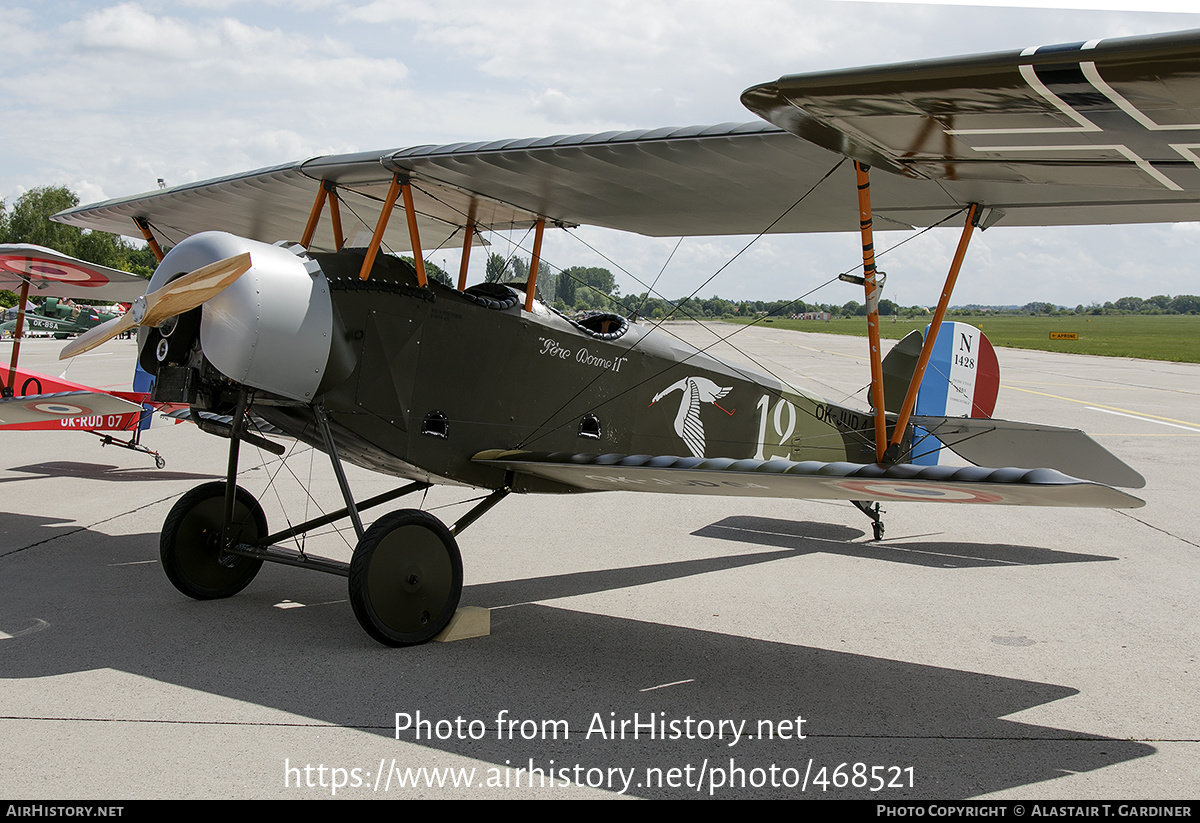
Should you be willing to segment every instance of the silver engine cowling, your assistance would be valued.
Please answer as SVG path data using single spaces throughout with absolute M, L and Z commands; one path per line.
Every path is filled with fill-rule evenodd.
M 299 246 L 286 247 L 271 245 L 222 232 L 206 232 L 186 238 L 165 255 L 150 281 L 148 292 L 161 287 L 176 277 L 222 259 L 250 252 L 252 267 L 226 289 L 203 305 L 199 331 L 200 345 L 205 359 L 223 375 L 238 383 L 298 401 L 311 401 L 317 393 L 329 361 L 336 320 L 329 293 L 329 285 L 319 265 Z

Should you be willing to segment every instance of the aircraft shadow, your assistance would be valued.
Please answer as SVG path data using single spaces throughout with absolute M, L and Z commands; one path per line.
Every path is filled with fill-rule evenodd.
M 2 559 L 0 569 L 0 687 L 11 718 L 61 716 L 139 721 L 168 720 L 180 729 L 166 744 L 187 749 L 190 723 L 221 723 L 204 701 L 155 696 L 153 688 L 129 695 L 75 687 L 68 706 L 57 705 L 52 683 L 28 693 L 18 679 L 111 669 L 391 738 L 395 712 L 421 712 L 422 718 L 480 720 L 488 727 L 483 739 L 421 740 L 420 745 L 476 759 L 479 770 L 551 766 L 636 770 L 631 794 L 659 799 L 707 796 L 681 781 L 669 786 L 667 769 L 720 770 L 750 785 L 715 789 L 717 797 L 962 798 L 1102 768 L 1154 753 L 1153 746 L 1002 718 L 1079 692 L 1069 687 L 530 604 L 495 610 L 490 638 L 393 650 L 380 647 L 362 633 L 347 606 L 344 580 L 268 565 L 245 592 L 228 600 L 197 602 L 172 589 L 157 563 L 157 535 L 110 536 L 84 529 Z M 745 565 L 749 557 L 608 572 L 594 572 L 472 587 L 469 599 L 556 596 Z M 635 718 L 668 720 L 746 720 L 749 739 L 698 739 L 609 739 L 587 731 L 594 723 Z M 823 791 L 769 784 L 772 766 L 779 781 L 798 781 L 812 763 L 811 775 L 843 763 L 901 767 L 898 787 L 876 792 L 851 786 Z M 514 721 L 566 720 L 569 738 L 498 739 L 496 721 L 502 710 Z M 240 778 L 274 792 L 282 780 L 283 762 L 241 763 Z M 805 718 L 804 740 L 759 736 L 759 721 L 796 720 Z M 228 726 L 231 750 L 270 730 Z M 7 525 L 16 531 L 44 528 L 40 519 L 12 515 Z M 274 609 L 283 599 L 314 606 Z M 396 746 L 397 763 L 415 750 Z
M 589 594 L 683 578 L 690 576 L 734 569 L 796 556 L 796 550 L 777 552 L 762 552 L 631 567 L 546 576 L 465 586 L 461 605 L 478 605 L 493 608 Z
M 139 469 L 123 468 L 111 465 L 66 461 L 53 461 L 11 468 L 7 470 L 48 478 L 75 477 L 90 479 L 121 482 L 155 480 L 196 480 L 221 479 L 222 475 L 187 472 L 167 471 L 153 468 Z M 0 482 L 28 481 L 29 477 L 13 477 L 11 478 L 0 478 Z
M 692 532 L 693 535 L 788 549 L 795 553 L 825 553 L 938 568 L 964 568 L 1108 561 L 1115 561 L 1116 557 L 1078 553 L 1037 547 L 997 543 L 925 542 L 909 542 L 890 544 L 886 541 L 863 543 L 850 542 L 866 534 L 859 530 L 837 525 L 751 516 L 732 516 Z

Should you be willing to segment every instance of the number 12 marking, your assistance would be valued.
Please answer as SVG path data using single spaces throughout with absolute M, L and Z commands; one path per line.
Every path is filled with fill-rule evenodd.
M 781 397 L 775 405 L 772 413 L 770 413 L 770 397 L 764 394 L 758 402 L 757 407 L 760 411 L 759 420 L 759 427 L 755 459 L 764 460 L 790 457 L 790 449 L 785 445 L 795 431 L 796 423 L 796 410 L 792 403 Z M 778 437 L 778 446 L 784 446 L 783 454 L 766 454 L 767 426 L 768 417 L 772 418 L 774 433 L 771 444 L 773 451 L 776 445 L 773 438 Z M 787 421 L 784 426 L 785 409 Z

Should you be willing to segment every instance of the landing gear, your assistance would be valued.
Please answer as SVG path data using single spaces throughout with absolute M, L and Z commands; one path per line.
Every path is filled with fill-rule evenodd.
M 390 646 L 414 645 L 430 640 L 444 629 L 456 612 L 462 589 L 462 562 L 455 538 L 441 521 L 425 512 L 408 509 L 385 515 L 369 528 L 358 543 L 350 563 L 349 595 L 354 614 L 365 631 L 377 641 Z
M 163 526 L 160 542 L 160 559 L 167 577 L 178 590 L 195 599 L 216 599 L 232 596 L 247 586 L 262 567 L 262 560 L 225 552 L 222 537 L 226 490 L 225 481 L 202 484 L 183 495 L 172 508 Z M 256 499 L 247 491 L 239 487 L 235 491 L 234 512 L 229 542 L 253 544 L 268 533 L 265 515 Z
M 874 540 L 878 541 L 882 539 L 885 529 L 881 516 L 884 513 L 878 502 L 860 501 L 851 501 L 855 506 L 872 520 Z
M 230 425 L 223 430 L 230 439 L 227 480 L 203 484 L 184 495 L 173 507 L 164 524 L 161 539 L 161 562 L 171 582 L 182 592 L 198 600 L 229 597 L 248 585 L 265 561 L 315 570 L 348 578 L 349 598 L 356 618 L 370 637 L 387 646 L 414 645 L 432 640 L 448 626 L 456 613 L 463 586 L 462 560 L 455 537 L 512 492 L 510 474 L 504 486 L 486 495 L 449 527 L 427 512 L 406 508 L 381 517 L 365 531 L 358 513 L 429 488 L 427 481 L 415 481 L 360 502 L 354 500 L 342 469 L 330 420 L 319 407 L 313 407 L 315 421 L 330 457 L 346 507 L 269 534 L 265 516 L 255 497 L 235 484 L 240 440 L 251 437 L 244 432 L 248 397 L 242 392 Z M 300 535 L 348 517 L 360 537 L 349 564 L 279 545 Z
M 101 440 L 101 446 L 113 445 L 122 448 L 143 453 L 153 457 L 157 468 L 162 469 L 167 463 L 160 453 L 140 444 L 140 428 L 137 428 L 129 440 L 124 440 L 105 434 L 93 431 Z

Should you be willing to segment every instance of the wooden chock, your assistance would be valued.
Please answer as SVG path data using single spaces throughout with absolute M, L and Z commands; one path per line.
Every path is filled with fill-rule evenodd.
M 459 608 L 454 614 L 446 628 L 433 639 L 438 642 L 450 642 L 490 635 L 490 610 L 486 608 L 469 606 Z

